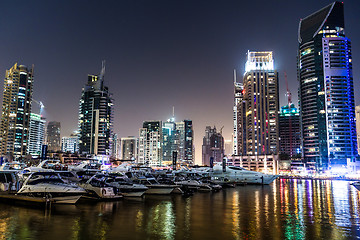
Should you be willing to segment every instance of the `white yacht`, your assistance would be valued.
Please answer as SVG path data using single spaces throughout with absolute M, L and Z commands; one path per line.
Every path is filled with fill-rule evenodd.
M 55 203 L 68 204 L 75 204 L 86 191 L 82 188 L 75 186 L 67 184 L 62 180 L 58 173 L 52 172 L 35 172 L 30 174 L 23 184 L 21 188 L 17 193 L 17 195 L 21 195 L 35 197 L 47 198 L 51 200 Z
M 105 181 L 104 175 L 100 174 L 101 175 L 98 174 L 93 176 L 88 180 L 84 183 L 79 183 L 79 186 L 83 187 L 86 191 L 87 193 L 84 197 L 88 199 L 99 200 L 117 200 L 123 197 L 120 192 L 117 191 L 117 188 L 115 188 L 107 183 Z
M 266 174 L 259 172 L 247 170 L 241 167 L 230 166 L 226 166 L 226 168 L 224 172 L 221 164 L 218 164 L 214 166 L 212 176 L 212 180 L 217 183 L 229 183 L 234 184 L 238 183 L 257 184 L 263 184 L 267 185 L 271 183 L 277 178 L 278 178 L 278 175 L 274 175 Z
M 150 177 L 140 176 L 142 177 L 138 177 L 134 182 L 145 185 L 149 189 L 144 193 L 147 194 L 166 195 L 171 194 L 171 193 L 174 189 L 178 187 L 178 185 L 166 184 L 161 184 L 158 182 L 157 182 L 155 178 L 151 177 Z
M 130 179 L 125 176 L 109 176 L 105 177 L 105 183 L 109 184 L 109 185 L 118 189 L 124 197 L 142 197 L 144 194 L 148 189 L 149 188 L 142 184 L 137 184 L 133 183 Z

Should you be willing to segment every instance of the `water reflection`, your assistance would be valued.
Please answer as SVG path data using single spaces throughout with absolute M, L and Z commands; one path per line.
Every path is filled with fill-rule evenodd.
M 48 211 L 4 204 L 0 204 L 0 239 L 173 239 L 344 239 L 355 239 L 360 237 L 360 193 L 346 181 L 291 180 L 281 179 L 268 186 L 248 186 L 225 190 L 217 193 L 207 194 L 198 193 L 191 197 L 185 198 L 181 196 L 151 197 L 135 201 L 127 200 L 111 203 L 82 204 L 75 206 L 57 206 Z

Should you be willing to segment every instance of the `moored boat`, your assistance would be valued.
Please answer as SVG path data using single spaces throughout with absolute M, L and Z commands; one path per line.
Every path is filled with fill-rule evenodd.
M 75 204 L 79 200 L 82 195 L 86 193 L 84 189 L 77 186 L 70 185 L 65 183 L 61 178 L 58 173 L 52 172 L 37 172 L 30 174 L 23 184 L 21 188 L 17 193 L 17 195 L 27 196 L 32 197 L 38 197 L 47 199 L 51 199 L 52 202 L 62 204 Z

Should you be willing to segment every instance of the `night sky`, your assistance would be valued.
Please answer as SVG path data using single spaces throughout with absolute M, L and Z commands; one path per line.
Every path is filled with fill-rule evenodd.
M 0 73 L 3 79 L 6 71 L 16 62 L 29 66 L 35 64 L 35 78 L 33 98 L 44 103 L 45 109 L 44 115 L 48 121 L 61 121 L 61 136 L 67 136 L 77 128 L 79 102 L 81 91 L 87 80 L 87 74 L 98 74 L 101 69 L 101 61 L 106 59 L 106 69 L 105 82 L 112 93 L 115 101 L 114 110 L 114 132 L 123 137 L 130 135 L 138 136 L 138 131 L 144 120 L 166 120 L 171 117 L 174 105 L 176 121 L 187 119 L 193 120 L 195 134 L 196 162 L 201 163 L 201 145 L 206 125 L 215 125 L 219 129 L 224 125 L 223 134 L 226 139 L 231 139 L 232 128 L 233 86 L 233 69 L 237 69 L 239 80 L 243 74 L 247 50 L 274 51 L 275 65 L 280 75 L 280 105 L 286 105 L 284 71 L 286 71 L 294 102 L 297 104 L 297 93 L 298 83 L 296 77 L 297 32 L 299 20 L 331 3 L 331 1 L 317 0 L 296 1 L 282 0 L 249 1 L 231 0 L 222 1 L 202 0 L 188 0 L 68 1 L 0 1 L 0 43 Z M 360 104 L 359 78 L 360 54 L 360 2 L 357 0 L 345 1 L 345 25 L 346 35 L 352 40 L 355 95 L 356 104 Z M 33 110 L 37 111 L 38 107 L 33 101 Z

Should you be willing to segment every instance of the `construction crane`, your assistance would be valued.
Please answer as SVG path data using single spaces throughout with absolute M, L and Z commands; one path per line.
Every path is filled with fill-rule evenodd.
M 291 157 L 293 156 L 293 152 L 292 137 L 292 127 L 291 112 L 291 108 L 292 102 L 291 93 L 288 86 L 287 75 L 285 71 L 284 74 L 286 84 L 287 92 L 287 96 L 289 112 L 289 134 L 290 156 Z
M 42 116 L 43 110 L 45 108 L 44 104 L 40 101 L 38 101 L 34 99 L 32 99 L 33 101 L 39 105 L 40 109 L 40 114 L 39 112 L 40 116 Z

